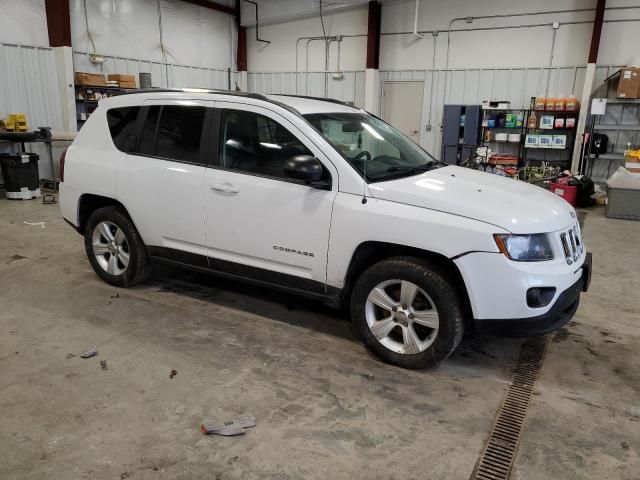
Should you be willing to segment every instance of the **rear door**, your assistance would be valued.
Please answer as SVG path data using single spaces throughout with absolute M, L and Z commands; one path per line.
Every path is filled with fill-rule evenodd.
M 202 187 L 206 161 L 204 133 L 209 124 L 213 103 L 179 100 L 148 101 L 143 107 L 138 122 L 136 145 L 132 152 L 122 158 L 119 166 L 116 190 L 132 217 L 152 255 L 167 256 L 176 260 L 207 265 L 203 222 Z
M 323 292 L 325 287 L 327 253 L 332 207 L 338 185 L 337 171 L 317 146 L 294 125 L 281 115 L 263 107 L 226 102 L 216 102 L 216 115 L 212 134 L 215 141 L 212 149 L 217 155 L 217 163 L 206 170 L 204 184 L 205 236 L 212 268 L 287 286 Z M 326 178 L 331 180 L 331 187 L 327 190 L 313 188 L 300 181 L 285 178 L 283 164 L 291 156 L 311 154 L 323 162 Z

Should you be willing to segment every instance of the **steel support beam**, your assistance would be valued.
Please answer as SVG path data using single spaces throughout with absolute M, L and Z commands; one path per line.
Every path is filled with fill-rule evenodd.
M 381 5 L 376 2 L 378 1 L 369 1 L 368 20 L 367 49 L 366 69 L 379 69 L 380 38 L 381 12 Z
M 45 0 L 46 17 L 49 40 L 50 47 L 71 47 L 71 34 L 70 19 L 69 0 Z
M 183 2 L 188 3 L 206 8 L 220 12 L 232 15 L 237 15 L 237 9 L 229 6 L 206 0 L 182 0 Z
M 598 54 L 602 28 L 604 15 L 605 12 L 606 0 L 597 0 L 595 17 L 593 26 L 592 35 L 588 59 L 588 63 L 597 63 Z

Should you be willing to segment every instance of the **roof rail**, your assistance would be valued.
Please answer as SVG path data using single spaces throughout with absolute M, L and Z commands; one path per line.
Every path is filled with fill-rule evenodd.
M 215 89 L 191 88 L 147 88 L 145 89 L 129 89 L 117 93 L 114 95 L 127 95 L 141 93 L 166 93 L 205 93 L 226 95 L 261 100 L 281 107 L 301 117 L 300 112 L 294 108 L 284 103 L 280 102 L 261 94 L 257 93 L 243 91 Z M 346 105 L 347 104 L 338 100 L 315 97 L 307 97 L 303 96 L 289 95 L 301 98 L 313 99 Z
M 339 100 L 331 98 L 320 97 L 300 95 L 280 94 L 271 94 L 271 96 L 285 96 L 313 100 L 322 101 L 331 103 L 338 104 L 345 106 L 353 107 L 353 104 Z
M 115 95 L 125 95 L 141 93 L 207 93 L 227 95 L 251 98 L 269 101 L 267 97 L 261 94 L 249 92 L 232 90 L 214 89 L 192 88 L 146 88 L 144 89 L 127 89 L 121 92 L 116 93 Z

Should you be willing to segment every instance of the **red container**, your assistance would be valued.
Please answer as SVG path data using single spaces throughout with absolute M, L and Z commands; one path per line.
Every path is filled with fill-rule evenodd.
M 574 206 L 576 205 L 576 201 L 578 188 L 577 186 L 566 185 L 557 183 L 550 183 L 550 191 L 553 193 L 562 197 L 569 203 Z

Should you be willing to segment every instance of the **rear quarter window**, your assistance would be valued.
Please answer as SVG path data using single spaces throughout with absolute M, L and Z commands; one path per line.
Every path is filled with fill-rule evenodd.
M 134 151 L 136 144 L 136 135 L 135 128 L 136 122 L 140 108 L 139 106 L 114 108 L 107 111 L 107 121 L 110 133 L 114 144 L 118 150 L 129 153 Z

